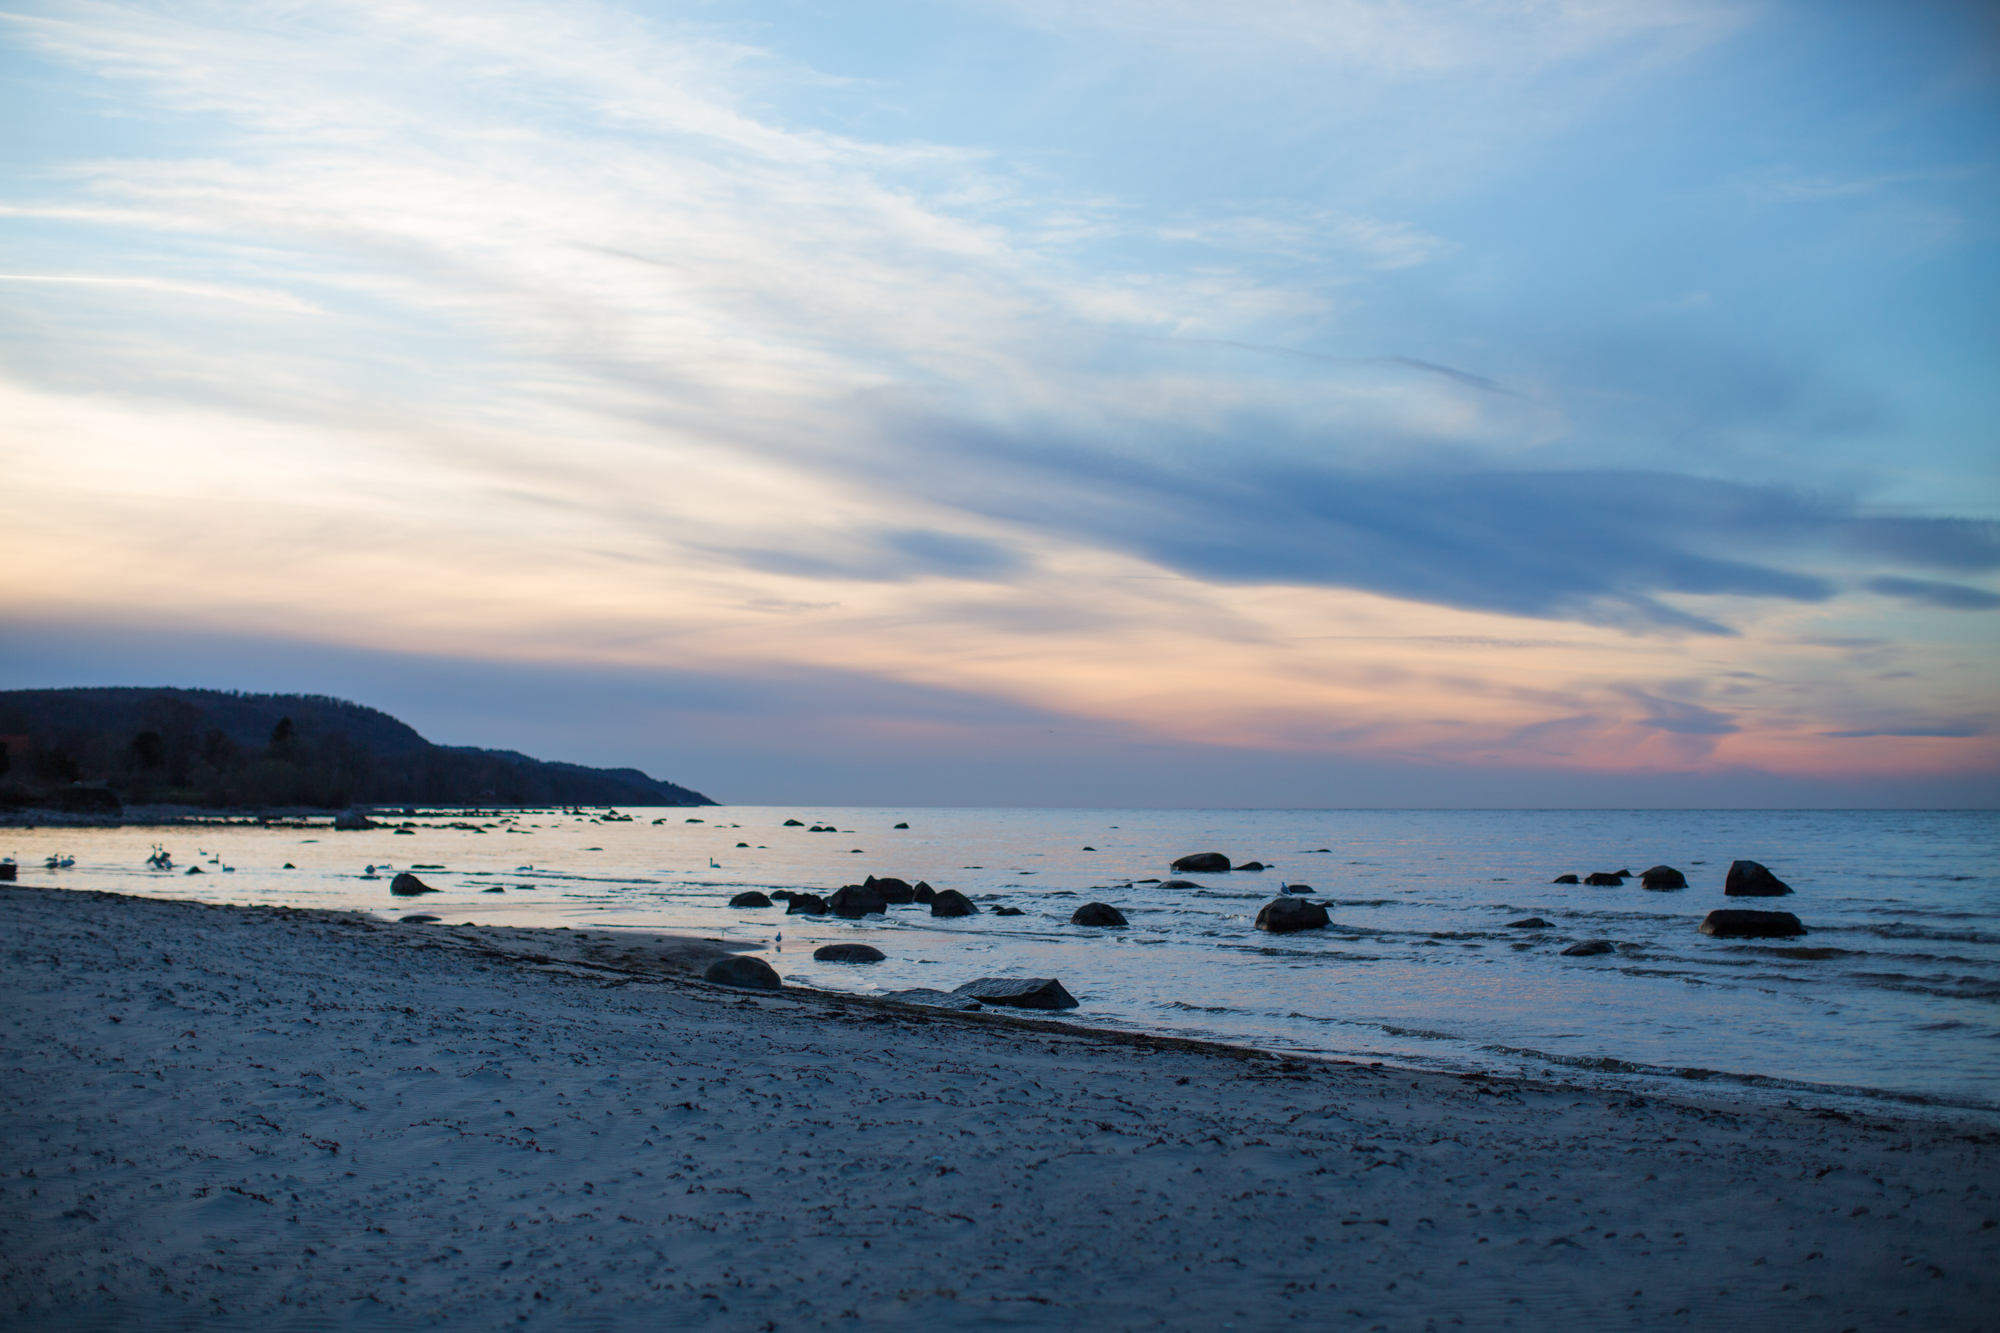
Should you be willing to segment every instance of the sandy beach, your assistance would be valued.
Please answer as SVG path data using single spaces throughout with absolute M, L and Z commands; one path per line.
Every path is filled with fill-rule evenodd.
M 1688 1328 L 1976 1330 L 2000 1327 L 2000 1137 L 1983 1125 L 1615 1095 L 1552 1084 L 1452 1077 L 1097 1032 L 1032 1016 L 932 1012 L 814 991 L 734 992 L 693 979 L 717 945 L 635 933 L 397 925 L 358 915 L 205 905 L 8 885 L 0 888 L 7 1021 L 0 1112 L 0 1298 L 15 1327 L 1103 1328 Z

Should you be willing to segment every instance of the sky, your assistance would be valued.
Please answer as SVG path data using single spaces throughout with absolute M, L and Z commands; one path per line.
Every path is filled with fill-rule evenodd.
M 0 687 L 155 684 L 335 694 L 396 713 L 432 739 L 647 770 L 734 803 L 1170 806 L 1994 806 L 2000 799 L 2000 16 L 1981 3 L 1748 0 L 1097 0 L 631 3 L 423 0 L 138 4 L 30 0 L 0 9 L 0 542 Z

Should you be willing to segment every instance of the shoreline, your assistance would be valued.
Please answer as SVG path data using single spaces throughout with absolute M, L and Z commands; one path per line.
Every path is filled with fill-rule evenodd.
M 1059 1328 L 1425 1327 L 1425 1322 L 1562 1327 L 1994 1327 L 2000 1292 L 2000 1135 L 1968 1123 L 1769 1106 L 1390 1068 L 987 1012 L 963 1015 L 826 991 L 729 991 L 686 974 L 723 945 L 644 932 L 402 926 L 347 912 L 226 906 L 4 884 L 9 1088 L 0 1121 L 0 1298 L 27 1327 L 321 1325 L 329 1317 L 515 1326 L 597 1318 L 614 1327 L 845 1328 L 862 1324 Z

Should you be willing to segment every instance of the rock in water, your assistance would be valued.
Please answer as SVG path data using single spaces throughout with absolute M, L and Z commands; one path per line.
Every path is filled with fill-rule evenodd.
M 1560 885 L 1578 885 L 1580 881 L 1578 876 L 1572 873 L 1560 875 L 1550 882 Z
M 834 914 L 853 920 L 867 914 L 886 914 L 887 899 L 872 886 L 856 885 L 847 885 L 838 890 L 826 900 L 827 909 Z
M 1011 917 L 1023 915 L 1023 910 L 1018 908 L 1006 906 L 1001 906 L 990 909 L 992 914 L 999 917 Z
M 1290 896 L 1272 900 L 1260 910 L 1255 920 L 1255 928 L 1272 933 L 1288 933 L 1309 929 L 1323 928 L 1329 924 L 1330 919 L 1325 906 Z
M 1795 892 L 1792 888 L 1779 879 L 1762 864 L 1747 860 L 1737 860 L 1732 862 L 1726 877 L 1725 894 L 1729 896 L 1782 896 Z
M 736 895 L 730 899 L 729 906 L 739 908 L 756 908 L 773 906 L 773 899 L 758 891 L 747 891 Z
M 332 823 L 332 829 L 340 831 L 357 831 L 379 827 L 358 811 L 350 809 L 338 813 Z
M 1219 853 L 1207 852 L 1184 856 L 1172 862 L 1170 869 L 1177 873 L 1218 873 L 1231 871 L 1231 865 L 1227 857 Z
M 918 904 L 929 904 L 935 900 L 936 892 L 927 882 L 919 881 L 914 887 L 912 901 Z
M 1640 873 L 1641 887 L 1648 890 L 1663 891 L 1683 889 L 1688 887 L 1684 873 L 1675 868 L 1664 865 L 1656 865 Z
M 1798 936 L 1808 933 L 1797 917 L 1792 913 L 1736 909 L 1720 909 L 1709 912 L 1699 926 L 1700 933 L 1721 938 L 1772 938 Z
M 904 1003 L 952 1010 L 975 1011 L 984 1008 L 976 999 L 927 988 L 915 988 L 887 993 L 884 998 Z
M 794 892 L 790 894 L 787 906 L 787 915 L 796 914 L 825 915 L 828 909 L 826 901 L 814 893 Z
M 1622 886 L 1624 877 L 1620 873 L 1608 872 L 1593 872 L 1584 878 L 1583 884 L 1590 886 L 1603 886 L 1618 887 Z
M 413 896 L 440 891 L 425 884 L 414 874 L 407 872 L 401 872 L 394 877 L 390 886 L 392 894 L 400 896 Z
M 1507 923 L 1509 928 L 1545 929 L 1550 927 L 1550 923 L 1538 917 L 1531 917 L 1521 920 Z
M 1238 871 L 1262 871 L 1268 868 L 1265 864 L 1254 860 L 1236 866 L 1234 869 Z
M 1044 1010 L 1078 1008 L 1078 1003 L 1055 978 L 980 978 L 954 989 L 952 995 L 989 1004 Z
M 1284 886 L 1280 892 L 1290 895 L 1311 895 L 1315 890 L 1309 884 L 1293 883 Z
M 932 915 L 936 917 L 960 917 L 978 914 L 979 908 L 959 891 L 950 889 L 936 893 L 930 904 Z
M 1160 889 L 1194 889 L 1202 887 L 1193 881 L 1178 879 L 1171 879 L 1157 882 Z
M 1078 908 L 1072 915 L 1071 923 L 1084 926 L 1103 927 L 1116 927 L 1128 925 L 1126 917 L 1117 909 L 1111 905 L 1100 903 L 1088 903 Z
M 1561 951 L 1561 956 L 1590 956 L 1611 953 L 1615 947 L 1611 941 L 1599 939 L 1575 943 Z
M 781 989 L 780 977 L 769 964 L 758 958 L 744 955 L 733 955 L 712 961 L 703 972 L 703 979 L 712 983 L 735 987 L 775 990 Z
M 915 891 L 912 885 L 898 878 L 892 877 L 879 878 L 870 875 L 865 882 L 863 887 L 873 889 L 880 893 L 888 904 L 908 904 L 915 901 Z
M 814 951 L 813 957 L 819 961 L 855 963 L 871 963 L 884 960 L 887 955 L 870 945 L 855 943 L 837 943 L 823 946 Z
M 439 922 L 440 918 L 434 915 L 426 914 L 411 914 L 398 918 L 399 923 L 410 924 L 434 924 Z

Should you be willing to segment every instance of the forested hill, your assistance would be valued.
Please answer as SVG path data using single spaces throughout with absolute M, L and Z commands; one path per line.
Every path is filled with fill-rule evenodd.
M 700 793 L 628 768 L 606 770 L 534 759 L 514 752 L 434 745 L 400 720 L 373 708 L 325 696 L 256 694 L 171 688 L 116 687 L 0 691 L 0 738 L 5 740 L 0 803 L 16 806 L 42 803 L 79 783 L 108 785 L 126 803 L 156 802 L 245 809 L 298 806 L 338 809 L 357 804 L 690 806 L 716 804 Z

